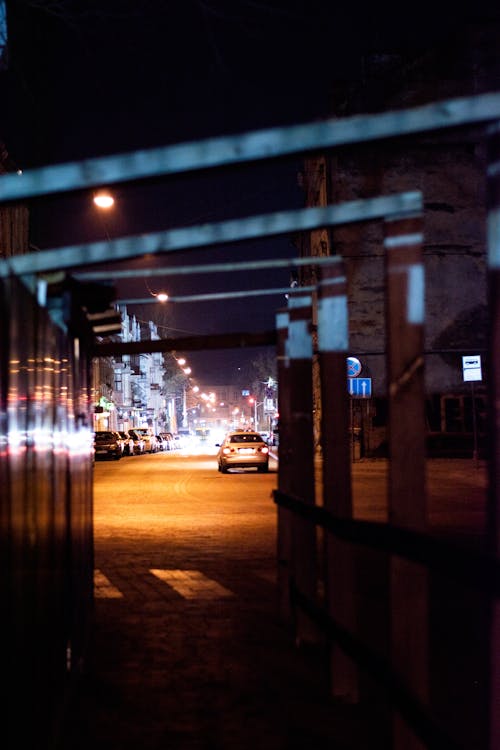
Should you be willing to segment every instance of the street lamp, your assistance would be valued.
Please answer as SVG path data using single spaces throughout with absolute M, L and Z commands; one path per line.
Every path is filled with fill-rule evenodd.
M 107 239 L 110 240 L 110 234 L 106 223 L 102 214 L 112 209 L 115 203 L 114 197 L 111 194 L 107 189 L 100 189 L 98 192 L 94 193 L 93 200 L 94 205 L 98 208 L 98 213 L 102 228 Z
M 101 190 L 95 194 L 93 198 L 93 202 L 98 208 L 106 210 L 111 208 L 114 204 L 114 198 L 107 190 Z

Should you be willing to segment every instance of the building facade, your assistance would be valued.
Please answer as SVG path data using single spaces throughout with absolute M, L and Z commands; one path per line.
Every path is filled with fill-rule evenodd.
M 164 379 L 165 372 L 164 355 L 160 352 L 146 354 L 132 355 L 124 355 L 120 358 L 108 357 L 93 360 L 94 429 L 126 430 L 136 427 L 147 427 L 154 434 L 164 431 L 177 431 L 177 422 L 175 402 L 176 395 L 167 390 Z M 146 324 L 140 322 L 123 307 L 120 311 L 122 319 L 120 339 L 124 342 L 132 342 L 147 339 L 160 339 L 156 326 L 151 320 Z
M 473 127 L 455 130 L 335 149 L 335 153 L 306 159 L 301 177 L 306 206 L 333 204 L 409 191 L 420 190 L 424 201 L 424 251 L 426 308 L 425 329 L 425 374 L 427 398 L 427 425 L 430 436 L 455 435 L 457 443 L 470 442 L 473 429 L 484 435 L 486 412 L 484 380 L 472 385 L 464 379 L 463 356 L 476 355 L 482 357 L 483 377 L 487 377 L 486 342 L 487 333 L 486 222 L 486 148 Z M 430 102 L 498 90 L 500 83 L 500 63 L 496 52 L 500 36 L 497 26 L 468 27 L 431 49 L 409 55 L 380 54 L 365 57 L 365 83 L 332 103 L 333 111 L 341 116 L 408 108 Z M 364 453 L 374 453 L 384 445 L 387 419 L 385 356 L 385 318 L 383 222 L 368 222 L 312 232 L 301 244 L 301 254 L 317 256 L 335 254 L 343 257 L 348 281 L 350 354 L 360 359 L 363 376 L 371 381 L 371 399 L 352 398 L 353 429 L 362 431 Z M 316 422 L 320 423 L 319 391 L 316 387 Z M 316 281 L 306 272 L 301 275 L 304 284 Z

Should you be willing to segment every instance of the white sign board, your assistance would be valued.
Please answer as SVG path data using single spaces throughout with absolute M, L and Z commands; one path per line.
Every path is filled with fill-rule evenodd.
M 481 359 L 481 355 L 471 355 L 462 357 L 463 367 L 463 373 L 464 381 L 482 381 Z
M 264 410 L 266 414 L 269 414 L 275 412 L 274 401 L 272 398 L 266 398 L 264 402 Z

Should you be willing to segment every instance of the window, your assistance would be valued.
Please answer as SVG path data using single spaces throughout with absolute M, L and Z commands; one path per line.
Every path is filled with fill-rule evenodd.
M 260 435 L 249 433 L 244 433 L 240 434 L 231 436 L 230 441 L 232 443 L 237 443 L 262 442 L 262 439 Z

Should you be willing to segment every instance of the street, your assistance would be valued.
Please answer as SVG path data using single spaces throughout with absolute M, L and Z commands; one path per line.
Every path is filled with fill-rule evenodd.
M 270 495 L 277 479 L 274 460 L 267 475 L 253 471 L 219 474 L 213 449 L 210 454 L 159 453 L 95 463 L 95 621 L 91 665 L 76 700 L 72 704 L 58 750 L 118 749 L 243 750 L 308 747 L 315 750 L 341 736 L 345 748 L 360 748 L 364 724 L 356 715 L 336 721 L 329 697 L 324 659 L 296 648 L 292 634 L 277 615 L 275 530 L 276 508 Z
M 240 750 L 340 746 L 350 749 L 387 747 L 378 699 L 368 719 L 363 706 L 345 708 L 329 699 L 327 660 L 322 650 L 307 652 L 295 647 L 292 634 L 278 618 L 276 580 L 276 510 L 271 494 L 277 483 L 276 463 L 272 460 L 269 474 L 236 471 L 223 475 L 216 470 L 215 449 L 205 443 L 194 456 L 172 451 L 94 464 L 95 622 L 91 668 L 70 711 L 59 750 L 144 748 Z M 481 598 L 448 588 L 437 575 L 431 586 L 433 699 L 444 716 L 451 705 L 465 707 L 449 719 L 467 739 L 476 725 L 465 717 L 480 717 L 484 709 L 484 656 L 478 637 L 484 612 Z M 439 461 L 429 464 L 430 509 L 435 529 L 461 534 L 469 522 L 474 536 L 480 538 L 484 520 L 485 466 L 474 469 L 470 461 Z M 386 567 L 385 555 L 369 552 L 358 557 L 360 583 L 373 598 L 373 608 L 359 611 L 360 632 L 369 644 L 383 641 L 387 623 L 379 607 Z M 362 461 L 353 465 L 355 516 L 379 521 L 386 513 L 385 494 L 387 465 L 384 461 Z M 464 668 L 461 684 L 450 684 L 448 664 L 458 659 Z M 466 623 L 459 632 L 467 634 L 467 648 L 454 636 L 456 619 Z M 446 698 L 453 690 L 454 704 Z
M 186 451 L 164 452 L 124 458 L 117 462 L 105 461 L 96 462 L 94 470 L 94 531 L 96 567 L 108 567 L 118 553 L 132 557 L 136 563 L 147 562 L 149 567 L 193 565 L 196 561 L 214 563 L 219 556 L 229 570 L 235 562 L 267 567 L 270 576 L 275 568 L 276 540 L 276 508 L 271 495 L 277 484 L 277 462 L 271 458 L 269 474 L 259 474 L 254 470 L 231 470 L 226 476 L 217 471 L 216 448 L 208 443 L 200 443 Z M 479 546 L 484 538 L 486 482 L 485 465 L 475 466 L 471 460 L 436 459 L 428 462 L 429 522 L 431 530 L 455 536 Z M 387 517 L 387 462 L 383 460 L 354 462 L 352 469 L 354 518 L 384 522 Z
M 158 565 L 166 563 L 165 554 L 170 565 L 205 557 L 212 560 L 217 553 L 225 558 L 266 560 L 270 566 L 274 563 L 276 510 L 271 494 L 276 485 L 276 462 L 271 459 L 269 474 L 259 474 L 253 469 L 245 471 L 234 470 L 224 476 L 217 471 L 216 448 L 202 444 L 195 449 L 206 453 L 166 452 L 134 457 L 126 457 L 117 462 L 102 461 L 95 464 L 94 499 L 94 517 L 96 564 L 105 561 L 110 553 L 130 544 L 134 547 L 133 556 L 151 555 L 150 549 L 159 550 Z

